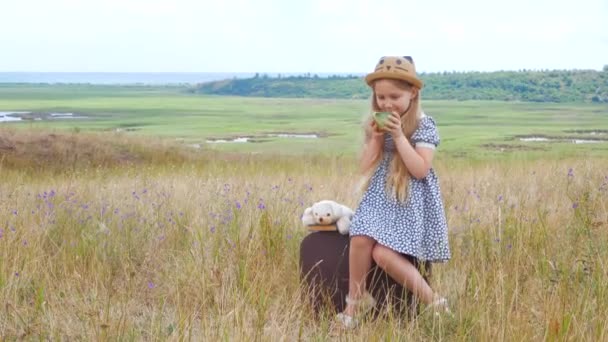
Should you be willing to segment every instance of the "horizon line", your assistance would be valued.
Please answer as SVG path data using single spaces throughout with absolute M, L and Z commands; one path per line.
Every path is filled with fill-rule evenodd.
M 355 72 L 333 71 L 30 71 L 21 70 L 17 71 L 8 71 L 0 70 L 0 73 L 38 73 L 57 74 L 61 73 L 84 74 L 90 73 L 105 74 L 193 74 L 261 74 L 259 75 L 270 74 L 276 75 L 283 74 L 292 74 L 303 75 L 308 74 L 312 75 L 319 74 L 364 75 L 370 72 Z M 538 69 L 534 68 L 483 70 L 453 70 L 431 71 L 418 71 L 419 74 L 454 73 L 478 72 L 481 73 L 504 72 L 537 71 L 595 71 L 602 72 L 608 65 L 608 63 L 603 69 L 581 68 L 559 69 Z

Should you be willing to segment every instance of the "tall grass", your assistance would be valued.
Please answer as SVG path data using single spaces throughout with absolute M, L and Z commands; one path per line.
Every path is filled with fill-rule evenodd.
M 1 339 L 17 339 L 268 340 L 326 340 L 332 314 L 329 310 L 318 320 L 304 298 L 298 270 L 299 243 L 307 233 L 298 220 L 302 211 L 313 202 L 328 197 L 356 208 L 358 196 L 353 190 L 357 182 L 355 161 L 348 158 L 214 155 L 206 159 L 158 160 L 144 164 L 85 169 L 80 172 L 21 172 L 19 168 L 0 165 L 0 331 Z M 449 223 L 453 260 L 434 269 L 433 286 L 450 299 L 455 315 L 450 318 L 423 314 L 409 321 L 394 317 L 368 322 L 348 336 L 356 340 L 606 340 L 608 336 L 608 265 L 608 160 L 589 160 L 482 162 L 472 165 L 460 160 L 439 159 L 436 166 L 441 182 Z

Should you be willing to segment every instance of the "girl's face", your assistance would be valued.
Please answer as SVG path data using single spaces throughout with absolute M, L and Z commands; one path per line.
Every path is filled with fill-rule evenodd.
M 402 115 L 407 111 L 413 98 L 417 95 L 417 89 L 394 80 L 386 79 L 380 79 L 374 83 L 373 90 L 374 88 L 375 103 L 380 111 L 392 112 L 396 112 Z

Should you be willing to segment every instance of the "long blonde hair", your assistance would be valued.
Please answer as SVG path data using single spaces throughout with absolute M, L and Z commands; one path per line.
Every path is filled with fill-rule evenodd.
M 386 185 L 386 191 L 392 195 L 392 197 L 403 203 L 409 198 L 409 183 L 411 175 L 398 153 L 394 153 L 392 158 L 387 176 Z M 414 132 L 418 127 L 422 114 L 420 96 L 420 90 L 414 87 L 405 81 L 396 80 L 392 80 L 395 85 L 401 89 L 406 90 L 416 89 L 418 92 L 416 96 L 411 99 L 409 106 L 404 115 L 401 116 L 402 128 L 404 134 L 409 141 Z M 368 187 L 372 176 L 383 156 L 383 148 L 368 169 L 364 171 L 363 190 Z M 375 90 L 372 94 L 371 105 L 372 111 L 381 111 L 376 100 Z M 371 135 L 367 131 L 365 140 L 366 144 Z M 372 120 L 370 115 L 367 120 Z M 366 124 L 365 127 L 370 127 Z

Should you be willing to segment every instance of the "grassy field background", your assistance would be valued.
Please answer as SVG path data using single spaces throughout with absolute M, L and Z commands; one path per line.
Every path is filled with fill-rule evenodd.
M 80 112 L 93 118 L 85 120 L 0 124 L 0 324 L 0 340 L 327 340 L 333 314 L 329 309 L 316 319 L 304 298 L 298 270 L 299 242 L 308 233 L 298 219 L 306 206 L 329 197 L 355 208 L 358 204 L 356 154 L 360 141 L 359 123 L 367 107 L 366 101 L 336 101 L 199 97 L 181 94 L 177 88 L 57 86 L 0 87 L 0 111 L 20 110 Z M 608 162 L 605 144 L 526 143 L 510 139 L 516 135 L 569 135 L 565 130 L 605 130 L 607 107 L 594 105 L 549 105 L 518 103 L 427 102 L 424 108 L 437 119 L 443 142 L 434 165 L 440 179 L 450 231 L 453 260 L 434 268 L 432 287 L 449 297 L 455 317 L 437 317 L 425 312 L 410 320 L 395 317 L 367 322 L 360 328 L 344 337 L 354 340 L 431 340 L 600 341 L 608 339 L 608 198 Z M 269 132 L 327 132 L 327 139 L 272 139 L 260 143 L 206 145 L 197 149 L 182 145 L 181 137 L 191 144 L 208 138 L 262 134 Z M 525 147 L 483 147 L 496 142 Z M 115 132 L 124 127 L 137 127 L 141 130 Z
M 309 153 L 331 155 L 357 153 L 361 140 L 361 122 L 368 113 L 369 101 L 363 100 L 276 99 L 270 98 L 207 97 L 188 94 L 180 87 L 163 87 L 59 86 L 6 86 L 0 86 L 0 111 L 73 112 L 90 118 L 78 120 L 33 121 L 16 124 L 27 127 L 111 131 L 129 129 L 130 133 L 181 139 L 188 144 L 198 144 L 204 148 L 228 151 L 303 154 Z M 596 138 L 582 132 L 572 134 L 572 130 L 585 131 L 607 130 L 608 104 L 546 104 L 542 103 L 426 101 L 423 105 L 424 110 L 436 119 L 443 142 L 441 150 L 444 155 L 479 160 L 515 155 L 519 157 L 560 157 L 577 155 L 582 152 L 597 156 L 608 153 L 608 143 L 575 145 L 570 140 Z M 209 139 L 228 139 L 245 136 L 252 137 L 258 142 L 248 143 L 207 144 Z M 564 142 L 521 142 L 519 136 L 545 136 L 565 138 Z M 296 138 L 281 138 L 266 136 L 274 133 L 321 134 L 322 139 Z M 608 140 L 608 131 L 602 137 Z

